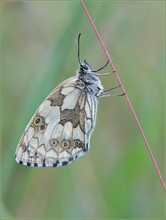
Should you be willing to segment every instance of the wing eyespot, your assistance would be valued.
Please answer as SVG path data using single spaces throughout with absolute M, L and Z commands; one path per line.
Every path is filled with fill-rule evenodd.
M 65 140 L 66 141 L 63 141 L 61 145 L 62 145 L 62 148 L 67 149 L 70 147 L 70 142 Z
M 43 121 L 43 118 L 40 116 L 38 116 L 34 119 L 33 124 L 36 126 L 40 126 Z
M 81 142 L 80 141 L 78 147 L 81 148 L 83 148 L 83 143 Z
M 46 130 L 47 125 L 44 123 L 40 123 L 42 124 L 38 127 L 38 131 L 42 133 Z
M 33 125 L 37 128 L 38 132 L 43 133 L 44 133 L 44 132 L 46 129 L 47 125 L 44 120 L 44 118 L 39 115 L 38 116 L 37 115 L 33 121 Z
M 73 142 L 74 148 L 78 147 L 79 148 L 83 148 L 84 147 L 84 143 L 82 141 L 78 140 L 74 140 L 74 144 Z
M 74 147 L 78 147 L 79 142 L 78 141 L 74 141 Z
M 58 144 L 58 140 L 56 139 L 51 139 L 50 141 L 50 145 L 53 146 L 57 146 Z

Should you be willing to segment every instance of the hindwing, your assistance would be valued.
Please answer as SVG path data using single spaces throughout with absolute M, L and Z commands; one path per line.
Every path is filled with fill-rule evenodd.
M 64 82 L 54 89 L 39 107 L 38 109 L 27 126 L 20 140 L 16 150 L 16 161 L 21 164 L 33 167 L 35 166 L 40 167 L 54 167 L 68 164 L 77 159 L 90 149 L 90 136 L 95 126 L 97 109 L 97 98 L 89 94 L 83 87 L 83 85 L 78 84 L 77 77 L 72 77 Z

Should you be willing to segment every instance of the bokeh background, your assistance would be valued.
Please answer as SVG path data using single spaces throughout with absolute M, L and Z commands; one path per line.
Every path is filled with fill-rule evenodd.
M 9 218 L 39 218 L 76 218 L 143 218 L 164 219 L 165 214 L 164 209 L 164 193 L 138 129 L 124 97 L 100 98 L 96 128 L 91 138 L 91 148 L 88 154 L 69 166 L 57 168 L 31 168 L 18 165 L 14 158 L 16 146 L 28 122 L 40 104 L 54 87 L 64 80 L 74 75 L 78 67 L 77 54 L 77 39 L 78 33 L 82 32 L 81 43 L 81 58 L 86 60 L 96 69 L 104 65 L 107 60 L 79 1 L 2 1 L 2 58 L 3 114 L 2 147 L 2 201 L 1 215 L 2 219 Z M 129 96 L 155 156 L 162 174 L 164 175 L 164 60 L 164 1 L 85 1 L 87 7 L 110 54 Z M 114 75 L 101 78 L 104 87 L 109 88 L 118 84 Z M 103 72 L 111 71 L 110 65 Z M 115 93 L 122 93 L 118 89 Z

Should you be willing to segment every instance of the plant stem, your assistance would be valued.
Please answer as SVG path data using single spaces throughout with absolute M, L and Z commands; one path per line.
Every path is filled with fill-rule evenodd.
M 102 47 L 105 54 L 108 59 L 113 71 L 122 90 L 125 95 L 126 100 L 134 118 L 139 129 L 145 144 L 149 153 L 155 168 L 158 175 L 163 188 L 166 193 L 166 187 L 163 179 L 157 164 L 150 147 L 143 130 L 139 121 L 132 105 L 129 98 L 127 93 L 122 83 L 114 65 L 104 44 L 101 38 L 93 21 L 83 1 L 84 0 L 80 0 L 80 1 L 85 12 L 91 24 L 98 39 Z

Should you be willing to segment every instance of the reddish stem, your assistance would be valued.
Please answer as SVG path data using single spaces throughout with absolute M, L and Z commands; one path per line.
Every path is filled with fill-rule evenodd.
M 137 125 L 139 129 L 145 144 L 149 153 L 155 168 L 158 175 L 163 188 L 166 193 L 166 187 L 164 181 L 160 172 L 158 166 L 151 150 L 148 142 L 141 126 L 138 119 L 136 114 L 133 108 L 127 93 L 121 81 L 114 65 L 104 44 L 101 38 L 93 21 L 83 1 L 81 0 L 80 1 L 88 18 L 93 28 L 100 43 L 106 56 L 107 57 L 112 68 L 119 84 L 120 85 L 123 92 L 124 94 L 125 92 L 125 97 L 129 107 L 132 113 Z

